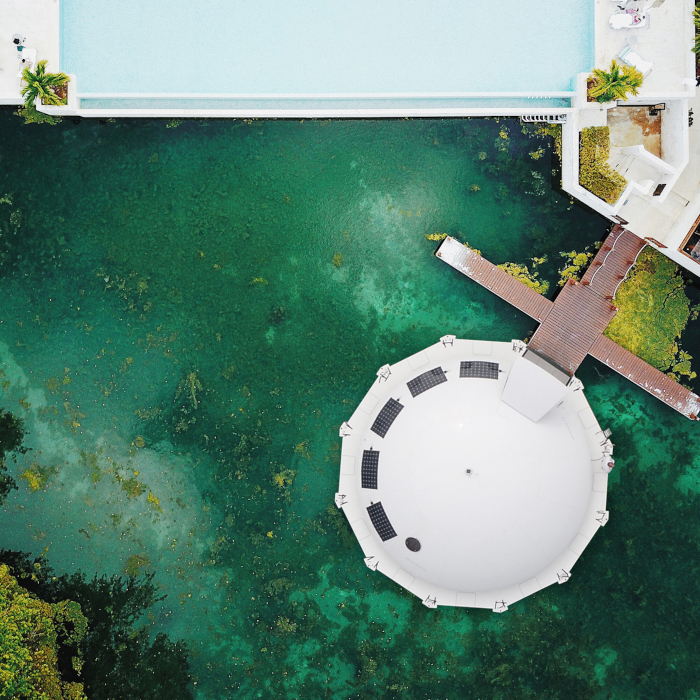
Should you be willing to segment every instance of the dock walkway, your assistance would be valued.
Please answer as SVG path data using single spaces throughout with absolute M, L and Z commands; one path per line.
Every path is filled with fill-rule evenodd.
M 617 311 L 612 301 L 619 286 L 635 263 L 645 243 L 632 233 L 617 225 L 609 235 L 580 282 L 568 282 L 553 302 L 547 299 L 485 259 L 475 251 L 451 237 L 444 239 L 435 255 L 460 272 L 496 294 L 540 323 L 529 344 L 532 349 L 544 355 L 572 375 L 589 354 L 690 419 L 700 420 L 700 397 L 603 335 L 605 330 Z
M 555 304 L 485 259 L 475 251 L 461 244 L 455 239 L 448 237 L 442 244 L 436 254 L 442 260 L 491 291 L 542 324 Z
M 541 324 L 533 336 L 529 344 L 532 349 L 546 356 L 568 372 L 573 375 L 589 352 L 595 341 L 604 331 L 616 313 L 616 309 L 611 302 L 592 292 L 590 288 L 578 283 L 568 283 L 560 292 L 547 319 Z
M 613 299 L 618 288 L 635 262 L 646 244 L 645 242 L 634 234 L 620 226 L 615 226 L 594 258 L 581 281 L 582 285 L 587 286 L 601 296 L 609 300 Z
M 601 335 L 596 341 L 591 349 L 590 354 L 598 360 L 684 415 L 690 418 L 700 419 L 700 397 L 691 392 L 683 386 L 605 336 Z

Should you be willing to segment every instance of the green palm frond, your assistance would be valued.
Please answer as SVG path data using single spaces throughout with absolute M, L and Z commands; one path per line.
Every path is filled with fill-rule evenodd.
M 696 8 L 693 12 L 693 18 L 696 31 L 694 50 L 695 54 L 700 54 L 700 8 Z
M 639 70 L 632 66 L 621 65 L 613 59 L 609 72 L 601 69 L 594 69 L 591 76 L 594 82 L 587 93 L 593 98 L 601 102 L 608 102 L 614 100 L 626 100 L 629 94 L 633 96 L 638 95 L 638 89 L 642 86 L 643 76 Z
M 46 68 L 47 60 L 42 60 L 37 65 L 34 73 L 29 68 L 25 68 L 22 74 L 22 78 L 25 83 L 21 93 L 25 100 L 25 105 L 33 105 L 37 99 L 48 105 L 56 105 L 61 104 L 61 99 L 55 93 L 53 89 L 65 85 L 69 80 L 69 76 L 63 73 L 46 73 Z

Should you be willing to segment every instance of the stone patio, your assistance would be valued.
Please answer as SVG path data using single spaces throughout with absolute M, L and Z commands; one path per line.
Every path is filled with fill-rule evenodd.
M 663 159 L 663 154 L 661 134 L 661 113 L 652 116 L 648 107 L 636 106 L 619 106 L 607 112 L 607 124 L 610 130 L 610 140 L 611 150 L 624 148 L 630 146 L 643 145 L 646 150 L 659 158 Z

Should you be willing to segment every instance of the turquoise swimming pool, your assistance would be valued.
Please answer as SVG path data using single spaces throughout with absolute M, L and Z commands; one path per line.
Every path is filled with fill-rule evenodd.
M 591 70 L 593 59 L 593 4 L 567 0 L 557 3 L 546 0 L 518 3 L 508 0 L 484 3 L 435 0 L 428 4 L 416 0 L 338 3 L 303 0 L 291 4 L 276 0 L 263 3 L 217 0 L 204 4 L 170 0 L 143 3 L 132 0 L 115 3 L 95 3 L 88 0 L 63 0 L 61 4 L 61 70 L 77 75 L 78 91 L 89 107 L 113 106 L 114 100 L 145 108 L 169 106 L 174 102 L 181 108 L 214 109 L 254 104 L 264 108 L 301 104 L 336 108 L 402 106 L 419 101 L 422 106 L 474 106 L 474 100 L 485 93 L 494 98 L 526 99 L 534 95 L 555 99 L 554 103 L 533 102 L 531 106 L 560 106 L 579 72 Z

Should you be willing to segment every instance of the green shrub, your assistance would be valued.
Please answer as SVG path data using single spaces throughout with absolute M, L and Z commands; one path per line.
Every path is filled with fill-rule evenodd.
M 589 80 L 592 83 L 588 91 L 588 96 L 602 103 L 617 100 L 626 101 L 628 92 L 634 96 L 638 94 L 638 90 L 642 85 L 644 78 L 642 73 L 633 66 L 622 65 L 613 60 L 609 71 L 598 69 L 593 70 Z
M 145 619 L 153 606 L 165 599 L 153 582 L 154 573 L 137 570 L 134 577 L 107 576 L 88 578 L 81 572 L 56 576 L 45 558 L 32 559 L 22 552 L 0 549 L 0 575 L 5 570 L 15 581 L 33 597 L 21 602 L 43 607 L 41 616 L 33 614 L 29 621 L 35 627 L 19 641 L 31 646 L 40 663 L 38 681 L 55 676 L 51 662 L 55 659 L 62 680 L 73 681 L 73 687 L 63 684 L 63 694 L 47 692 L 48 683 L 42 682 L 22 693 L 8 692 L 4 674 L 8 656 L 4 644 L 8 634 L 2 635 L 14 622 L 13 617 L 22 612 L 22 606 L 8 617 L 0 602 L 0 655 L 0 698 L 31 700 L 101 700 L 192 700 L 187 646 L 181 641 L 173 641 L 164 633 L 153 634 Z M 62 622 L 60 635 L 41 634 L 42 617 L 57 609 L 62 613 L 60 618 L 53 612 L 54 620 Z M 58 647 L 58 659 L 45 649 L 47 642 Z M 71 659 L 79 650 L 81 665 L 73 664 Z M 77 693 L 76 681 L 84 686 L 84 693 Z M 0 579 L 0 598 L 4 582 Z M 335 509 L 344 521 L 342 512 Z
M 63 91 L 69 80 L 69 76 L 63 73 L 46 73 L 47 60 L 38 61 L 35 72 L 26 67 L 22 73 L 22 79 L 25 84 L 20 91 L 24 98 L 26 106 L 35 105 L 36 100 L 40 100 L 46 105 L 58 105 L 67 104 Z
M 694 51 L 696 54 L 700 54 L 700 8 L 696 8 L 693 12 L 693 18 L 696 32 L 695 38 Z
M 615 294 L 615 304 L 620 310 L 608 326 L 604 334 L 620 345 L 678 381 L 684 376 L 692 380 L 696 376 L 691 367 L 692 357 L 680 347 L 682 335 L 688 323 L 695 315 L 685 289 L 686 283 L 677 264 L 665 257 L 648 245 L 641 253 L 635 266 Z
M 42 123 L 53 125 L 60 123 L 62 119 L 58 117 L 39 112 L 33 104 L 21 106 L 15 114 L 24 118 L 25 124 Z
M 560 160 L 562 155 L 562 131 L 561 124 L 551 123 L 543 124 L 538 124 L 538 127 L 535 133 L 538 136 L 550 136 L 553 138 L 554 148 L 555 152 Z
M 579 181 L 580 185 L 608 203 L 613 204 L 619 199 L 627 185 L 627 180 L 608 165 L 609 149 L 609 127 L 588 127 L 583 129 L 581 133 Z

